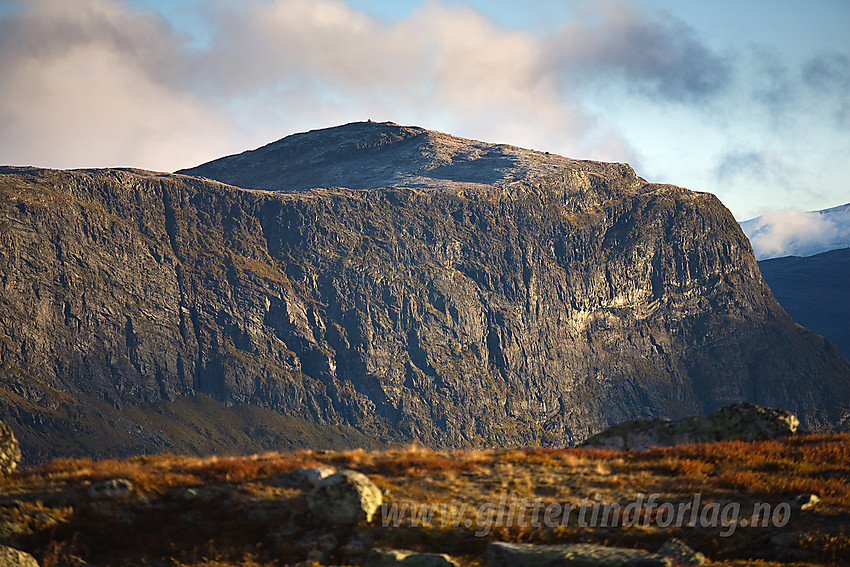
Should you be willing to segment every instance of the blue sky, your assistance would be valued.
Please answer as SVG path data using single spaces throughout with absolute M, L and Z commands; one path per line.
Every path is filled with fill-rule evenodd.
M 579 158 L 629 162 L 645 179 L 716 193 L 740 220 L 775 208 L 818 209 L 850 202 L 850 5 L 846 0 L 722 0 L 566 1 L 259 0 L 0 0 L 0 162 L 59 168 L 125 166 L 170 171 L 258 146 L 295 132 L 369 118 L 417 125 L 479 140 L 510 143 Z

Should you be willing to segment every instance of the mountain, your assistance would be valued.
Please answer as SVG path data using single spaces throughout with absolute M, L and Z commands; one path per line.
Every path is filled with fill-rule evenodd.
M 760 261 L 759 266 L 765 280 L 782 306 L 798 323 L 832 340 L 846 357 L 850 357 L 850 249 L 844 248 L 806 257 L 786 257 Z
M 845 356 L 850 356 L 850 310 L 850 220 L 850 203 L 836 207 L 810 212 L 787 210 L 774 211 L 741 223 L 742 228 L 750 240 L 764 278 L 782 307 L 800 324 L 826 337 L 836 343 Z
M 174 174 L 122 169 L 61 171 L 13 167 L 0 168 L 0 415 L 14 429 L 30 462 L 58 455 L 112 455 L 151 451 L 202 452 L 420 442 L 433 447 L 568 445 L 618 422 L 645 417 L 684 417 L 742 400 L 793 411 L 808 429 L 834 425 L 845 420 L 850 392 L 850 364 L 831 343 L 795 324 L 779 306 L 763 280 L 747 239 L 727 209 L 713 195 L 644 181 L 627 165 L 584 161 L 387 123 L 357 123 L 288 137 L 262 148 Z
M 788 209 L 768 212 L 761 216 L 741 222 L 741 227 L 751 242 L 757 259 L 761 260 L 789 256 L 810 256 L 835 249 L 850 248 L 850 203 L 843 205 L 818 211 L 804 212 Z

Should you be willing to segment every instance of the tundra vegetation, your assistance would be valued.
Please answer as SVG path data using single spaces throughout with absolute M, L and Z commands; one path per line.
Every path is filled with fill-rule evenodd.
M 729 441 L 683 445 L 632 452 L 587 448 L 438 451 L 412 446 L 376 451 L 299 451 L 242 456 L 192 457 L 168 455 L 139 456 L 125 459 L 57 459 L 38 467 L 21 469 L 0 480 L 0 533 L 4 542 L 34 554 L 42 567 L 57 565 L 170 565 L 183 567 L 272 566 L 306 562 L 321 565 L 360 565 L 374 547 L 449 554 L 461 565 L 484 565 L 487 543 L 498 541 L 544 544 L 584 542 L 655 551 L 673 536 L 709 557 L 712 565 L 817 565 L 838 563 L 850 556 L 850 433 L 812 433 L 765 441 Z M 650 520 L 634 526 L 581 527 L 574 521 L 565 526 L 493 525 L 486 535 L 476 535 L 477 526 L 452 525 L 436 511 L 428 525 L 383 525 L 380 512 L 368 523 L 351 526 L 332 525 L 311 514 L 304 487 L 293 481 L 293 472 L 304 467 L 357 470 L 369 477 L 383 492 L 385 505 L 435 503 L 466 503 L 471 507 L 498 502 L 506 493 L 516 500 L 577 504 L 585 498 L 607 503 L 634 501 L 639 493 L 660 495 L 659 502 L 690 502 L 698 492 L 704 504 L 737 502 L 745 512 L 758 503 L 794 502 L 803 494 L 819 496 L 816 506 L 795 507 L 784 526 L 728 527 L 658 527 L 649 508 L 638 512 Z M 130 482 L 110 495 L 98 495 L 90 489 L 115 478 Z

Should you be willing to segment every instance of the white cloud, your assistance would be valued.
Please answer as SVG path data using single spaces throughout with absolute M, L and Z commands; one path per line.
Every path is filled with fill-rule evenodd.
M 189 91 L 173 88 L 169 81 L 169 50 L 180 43 L 165 23 L 149 14 L 131 12 L 119 4 L 101 1 L 70 3 L 59 0 L 45 0 L 29 4 L 21 16 L 0 22 L 0 69 L 4 84 L 0 98 L 0 121 L 4 125 L 0 137 L 0 155 L 4 163 L 43 165 L 62 168 L 107 165 L 125 165 L 167 170 L 176 160 L 192 162 L 225 147 L 215 140 L 226 136 L 227 127 L 216 108 Z
M 850 205 L 824 211 L 814 212 L 803 212 L 791 209 L 785 209 L 766 212 L 760 216 L 741 223 L 742 228 L 750 240 L 757 260 L 788 256 L 808 256 L 839 248 L 850 247 Z
M 5 86 L 0 91 L 0 162 L 58 167 L 132 165 L 154 169 L 172 170 L 265 143 L 295 131 L 369 118 L 416 124 L 464 136 L 545 149 L 578 157 L 634 162 L 637 154 L 615 127 L 591 113 L 581 99 L 580 86 L 608 77 L 624 77 L 638 88 L 681 100 L 698 98 L 720 89 L 726 79 L 724 63 L 699 43 L 692 31 L 668 17 L 649 16 L 611 4 L 544 37 L 504 28 L 473 9 L 458 4 L 424 3 L 407 18 L 389 22 L 376 19 L 335 0 L 288 0 L 198 3 L 198 16 L 207 27 L 202 45 L 173 28 L 163 17 L 116 0 L 39 0 L 19 3 L 0 19 L 0 72 Z

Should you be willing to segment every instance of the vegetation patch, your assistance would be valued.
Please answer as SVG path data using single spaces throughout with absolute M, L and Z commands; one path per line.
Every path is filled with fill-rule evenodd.
M 171 455 L 141 456 L 124 459 L 57 459 L 39 467 L 23 469 L 0 481 L 0 538 L 35 555 L 44 567 L 81 560 L 90 565 L 169 565 L 186 567 L 287 565 L 305 561 L 320 565 L 361 565 L 372 547 L 389 547 L 450 554 L 462 565 L 483 565 L 487 543 L 494 541 L 530 543 L 595 543 L 655 551 L 672 535 L 711 558 L 711 565 L 818 565 L 842 562 L 850 552 L 850 539 L 846 519 L 850 513 L 850 434 L 818 433 L 771 441 L 705 443 L 629 452 L 585 448 L 435 451 L 412 445 L 384 450 L 268 452 L 254 455 L 197 458 Z M 294 471 L 308 467 L 358 470 L 368 476 L 384 493 L 384 507 L 371 524 L 345 527 L 327 525 L 311 515 L 305 496 L 310 487 L 293 483 Z M 716 525 L 664 525 L 665 503 L 683 505 L 697 498 L 702 515 L 734 504 L 742 510 L 734 526 L 720 519 Z M 635 522 L 580 522 L 578 513 L 567 522 L 542 522 L 543 510 L 563 509 L 568 503 L 575 509 L 624 510 L 636 501 L 642 504 L 633 508 Z M 748 527 L 740 520 L 760 504 L 779 510 L 785 502 L 791 512 L 787 519 Z M 91 487 L 113 479 L 124 479 L 133 490 L 107 499 L 93 498 Z M 500 509 L 513 511 L 513 522 L 491 518 L 490 524 L 482 523 L 481 510 Z M 817 503 L 804 509 L 790 505 L 812 494 L 819 496 Z

